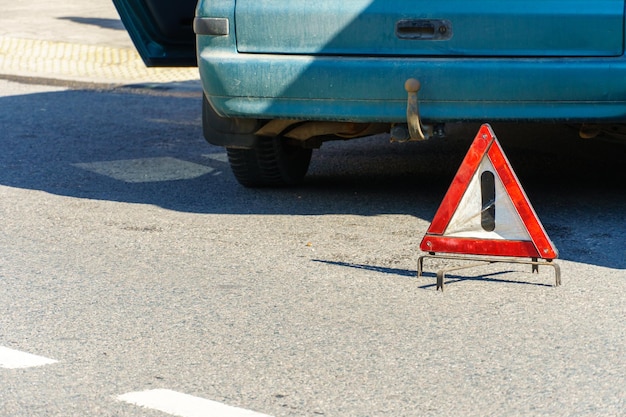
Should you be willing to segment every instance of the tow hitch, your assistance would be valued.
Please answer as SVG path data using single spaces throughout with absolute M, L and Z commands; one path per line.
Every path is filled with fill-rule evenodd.
M 392 141 L 400 142 L 415 141 L 421 141 L 429 139 L 433 137 L 441 137 L 445 136 L 444 125 L 440 124 L 435 126 L 431 125 L 423 125 L 420 118 L 419 112 L 418 99 L 417 95 L 422 85 L 417 79 L 411 78 L 405 81 L 404 87 L 408 94 L 407 101 L 407 108 L 406 112 L 407 120 L 407 124 L 393 124 L 391 131 L 391 135 Z

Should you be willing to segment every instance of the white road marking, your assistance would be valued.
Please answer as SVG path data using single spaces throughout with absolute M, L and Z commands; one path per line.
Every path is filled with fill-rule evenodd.
M 227 154 L 228 153 L 222 152 L 218 153 L 204 154 L 202 156 L 212 160 L 224 163 L 228 163 L 229 162 Z
M 181 417 L 272 417 L 267 415 L 256 412 L 227 405 L 213 401 L 166 389 L 155 389 L 138 392 L 133 392 L 121 395 L 117 397 L 118 400 L 144 407 L 161 411 L 173 415 Z
M 24 368 L 40 366 L 50 364 L 57 362 L 56 360 L 51 359 L 0 346 L 0 367 L 11 369 Z
M 181 180 L 193 179 L 205 175 L 214 171 L 214 168 L 170 157 L 156 157 L 154 158 L 148 158 L 125 160 L 105 161 L 73 164 L 73 166 L 80 168 L 121 181 L 129 183 L 138 183 L 157 182 Z

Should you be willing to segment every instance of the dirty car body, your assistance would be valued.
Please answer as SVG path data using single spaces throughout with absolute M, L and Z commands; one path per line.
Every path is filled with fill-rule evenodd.
M 625 122 L 626 118 L 626 58 L 624 54 L 624 0 L 489 0 L 477 1 L 455 0 L 317 0 L 207 0 L 179 2 L 163 0 L 114 0 L 123 20 L 147 65 L 198 65 L 204 93 L 203 120 L 205 138 L 211 143 L 226 147 L 234 173 L 242 184 L 250 186 L 291 184 L 300 181 L 306 172 L 311 150 L 334 138 L 354 138 L 387 131 L 402 140 L 433 135 L 431 126 L 460 121 L 563 121 L 581 123 Z M 411 106 L 411 94 L 417 103 Z

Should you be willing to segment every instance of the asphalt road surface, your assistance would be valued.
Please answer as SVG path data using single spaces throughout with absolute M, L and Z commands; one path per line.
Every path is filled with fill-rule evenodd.
M 239 186 L 231 175 L 223 150 L 206 144 L 201 135 L 200 94 L 193 86 L 103 90 L 0 83 L 0 416 L 257 416 L 617 416 L 626 414 L 626 143 L 578 139 L 576 127 L 556 125 L 492 125 L 546 230 L 560 252 L 563 286 L 554 287 L 553 271 L 547 267 L 532 275 L 528 266 L 499 264 L 450 273 L 445 292 L 435 291 L 435 271 L 444 261 L 429 261 L 425 277 L 415 278 L 418 246 L 478 126 L 450 125 L 448 138 L 425 143 L 390 144 L 383 135 L 355 142 L 328 143 L 315 153 L 306 183 L 298 188 L 251 190 Z

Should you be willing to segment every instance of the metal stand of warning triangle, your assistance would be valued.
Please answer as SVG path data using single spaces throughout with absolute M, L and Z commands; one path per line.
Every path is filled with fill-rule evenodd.
M 418 257 L 417 270 L 418 277 L 422 276 L 424 258 L 474 262 L 468 265 L 444 268 L 437 271 L 437 290 L 444 289 L 445 275 L 450 272 L 495 263 L 512 263 L 532 265 L 532 272 L 538 272 L 539 266 L 549 266 L 555 270 L 555 287 L 561 284 L 560 267 L 552 261 L 558 257 L 558 252 L 545 231 L 490 126 L 485 123 L 480 129 L 453 180 L 420 245 L 420 249 L 426 253 Z
M 423 260 L 426 258 L 435 258 L 449 260 L 471 261 L 472 263 L 468 265 L 450 267 L 437 270 L 436 275 L 436 289 L 443 292 L 446 274 L 450 272 L 477 267 L 495 263 L 512 263 L 532 265 L 532 272 L 536 274 L 539 270 L 539 266 L 547 266 L 552 267 L 555 271 L 555 286 L 561 286 L 561 275 L 559 265 L 549 260 L 539 260 L 535 258 L 528 260 L 521 258 L 492 258 L 476 256 L 438 255 L 434 253 L 418 256 L 417 269 L 417 274 L 418 278 L 422 277 L 423 267 Z

